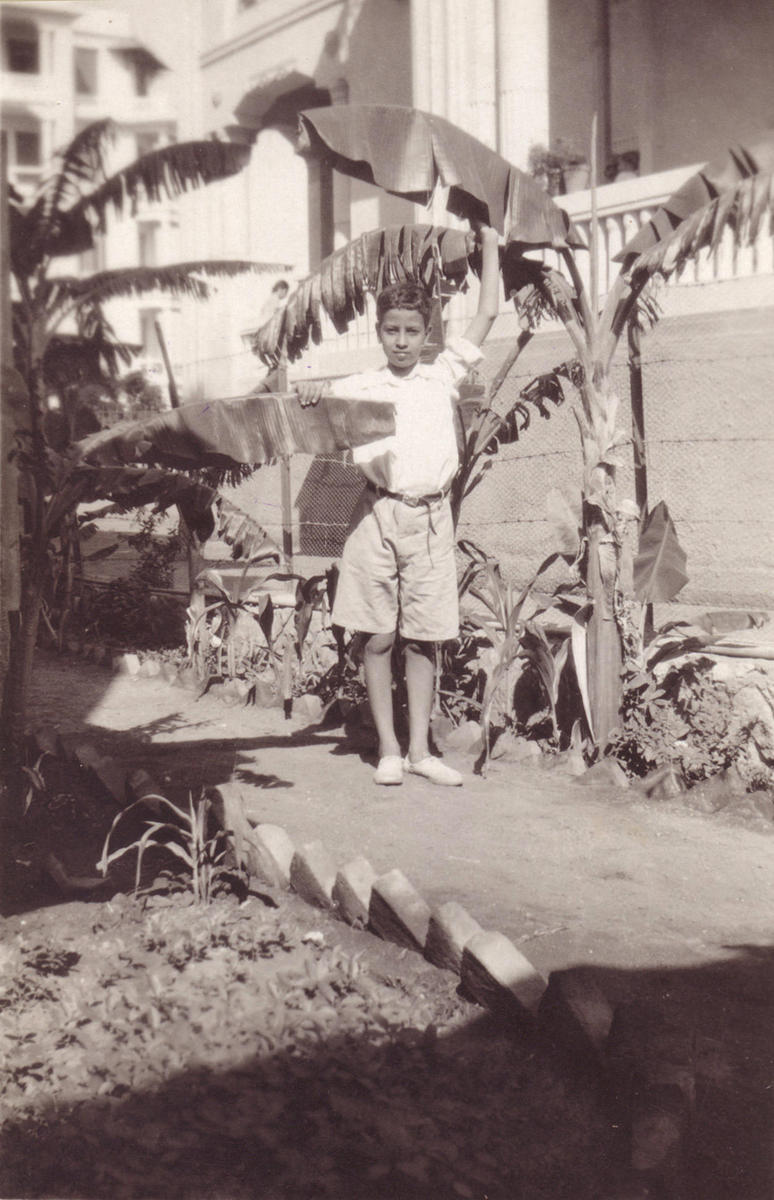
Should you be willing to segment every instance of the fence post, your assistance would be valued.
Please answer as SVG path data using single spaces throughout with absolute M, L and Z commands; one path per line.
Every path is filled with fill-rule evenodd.
M 630 382 L 631 416 L 635 493 L 635 498 L 639 509 L 641 526 L 647 516 L 648 506 L 648 495 L 643 383 L 641 357 L 641 331 L 631 320 L 627 325 L 628 335 L 628 362 Z
M 292 572 L 294 567 L 293 524 L 290 457 L 285 456 L 280 461 L 281 502 L 283 540 L 282 549 L 286 570 Z M 276 381 L 275 387 L 278 392 L 283 393 L 288 392 L 287 362 L 284 355 L 275 371 Z

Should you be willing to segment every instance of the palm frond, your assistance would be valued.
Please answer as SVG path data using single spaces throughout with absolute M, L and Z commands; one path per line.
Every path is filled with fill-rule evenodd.
M 100 229 L 104 232 L 106 213 L 111 206 L 116 213 L 123 213 L 127 205 L 132 215 L 136 215 L 138 202 L 142 198 L 152 202 L 167 198 L 173 199 L 190 190 L 239 173 L 249 159 L 250 148 L 244 144 L 211 140 L 201 140 L 171 144 L 143 156 L 111 176 L 89 193 L 81 198 L 70 212 L 72 216 L 80 213 L 93 215 Z
M 93 246 L 93 229 L 83 212 L 74 213 L 75 207 L 86 191 L 103 181 L 106 175 L 104 152 L 115 137 L 115 123 L 108 118 L 90 124 L 80 131 L 58 155 L 61 160 L 59 167 L 42 185 L 31 207 L 25 211 L 19 206 L 14 233 L 14 270 L 29 275 L 43 258 L 79 253 Z
M 209 288 L 203 276 L 226 278 L 245 273 L 274 272 L 283 268 L 282 264 L 260 263 L 238 260 L 204 260 L 157 267 L 140 267 L 116 269 L 96 273 L 85 278 L 59 277 L 51 281 L 58 303 L 77 306 L 87 301 L 91 304 L 103 303 L 116 298 L 138 296 L 154 291 L 161 291 L 177 296 L 189 296 L 199 300 L 209 298 Z
M 102 467 L 78 461 L 74 454 L 60 457 L 46 515 L 47 536 L 55 536 L 60 521 L 79 504 L 92 501 L 110 500 L 116 511 L 126 512 L 151 503 L 160 511 L 178 504 L 184 512 L 188 524 L 202 540 L 209 536 L 215 526 L 211 511 L 215 496 L 214 491 L 190 479 L 184 474 L 163 469 L 131 466 L 115 467 Z
M 236 560 L 251 560 L 259 556 L 263 558 L 273 555 L 279 561 L 281 551 L 265 529 L 241 508 L 223 496 L 218 496 L 215 500 L 216 523 L 215 528 L 217 537 L 232 547 L 232 557 Z
M 768 172 L 744 178 L 733 188 L 714 197 L 709 203 L 694 211 L 667 236 L 650 249 L 644 251 L 629 265 L 629 276 L 635 288 L 642 279 L 657 274 L 665 278 L 682 268 L 703 249 L 715 250 L 726 230 L 732 230 L 735 245 L 740 246 L 750 244 L 758 237 L 764 219 L 768 218 L 770 231 L 774 231 L 774 173 Z
M 365 297 L 392 283 L 410 280 L 431 286 L 438 268 L 450 290 L 464 288 L 468 271 L 467 236 L 464 231 L 426 224 L 383 228 L 365 233 L 324 260 L 316 272 L 302 280 L 288 299 L 287 304 L 253 335 L 252 344 L 254 351 L 266 365 L 274 366 L 284 348 L 290 361 L 297 359 L 308 346 L 310 337 L 317 344 L 321 339 L 320 310 L 327 313 L 338 332 L 344 332 L 357 313 L 364 312 Z

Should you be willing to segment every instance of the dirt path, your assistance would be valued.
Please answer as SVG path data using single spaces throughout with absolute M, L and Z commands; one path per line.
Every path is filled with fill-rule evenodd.
M 65 733 L 86 730 L 101 749 L 125 761 L 149 766 L 154 777 L 188 789 L 236 778 L 243 782 L 253 810 L 263 820 L 283 825 L 297 844 L 321 838 L 342 862 L 359 853 L 368 856 L 378 872 L 398 865 L 433 904 L 458 899 L 483 924 L 529 944 L 529 954 L 544 971 L 583 962 L 630 970 L 660 966 L 689 968 L 730 959 L 742 945 L 763 951 L 771 946 L 774 905 L 774 825 L 756 827 L 693 811 L 681 805 L 646 801 L 633 792 L 592 789 L 541 769 L 494 762 L 487 780 L 472 775 L 470 758 L 448 756 L 467 776 L 461 789 L 441 789 L 408 777 L 401 788 L 381 789 L 371 782 L 371 767 L 347 742 L 341 730 L 315 731 L 301 716 L 285 720 L 279 710 L 235 707 L 170 686 L 161 680 L 117 676 L 70 658 L 41 658 L 34 686 L 33 712 L 36 723 L 52 723 Z

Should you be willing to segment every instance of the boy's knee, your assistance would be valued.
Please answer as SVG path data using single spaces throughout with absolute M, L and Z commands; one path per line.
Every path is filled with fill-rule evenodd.
M 407 652 L 426 658 L 432 661 L 435 661 L 435 642 L 416 639 L 407 639 L 405 642 L 405 648 Z
M 373 655 L 379 656 L 390 653 L 395 641 L 395 633 L 384 633 L 382 634 L 372 634 L 365 640 L 362 651 L 364 656 Z

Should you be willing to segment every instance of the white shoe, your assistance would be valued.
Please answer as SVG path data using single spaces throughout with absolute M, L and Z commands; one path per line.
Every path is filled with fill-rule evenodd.
M 373 777 L 375 783 L 382 785 L 400 785 L 403 781 L 403 761 L 399 755 L 389 755 L 380 758 L 378 765 Z
M 460 773 L 446 765 L 439 758 L 428 756 L 414 764 L 407 756 L 403 763 L 404 769 L 409 773 L 419 775 L 438 785 L 445 786 L 462 786 L 463 778 Z

